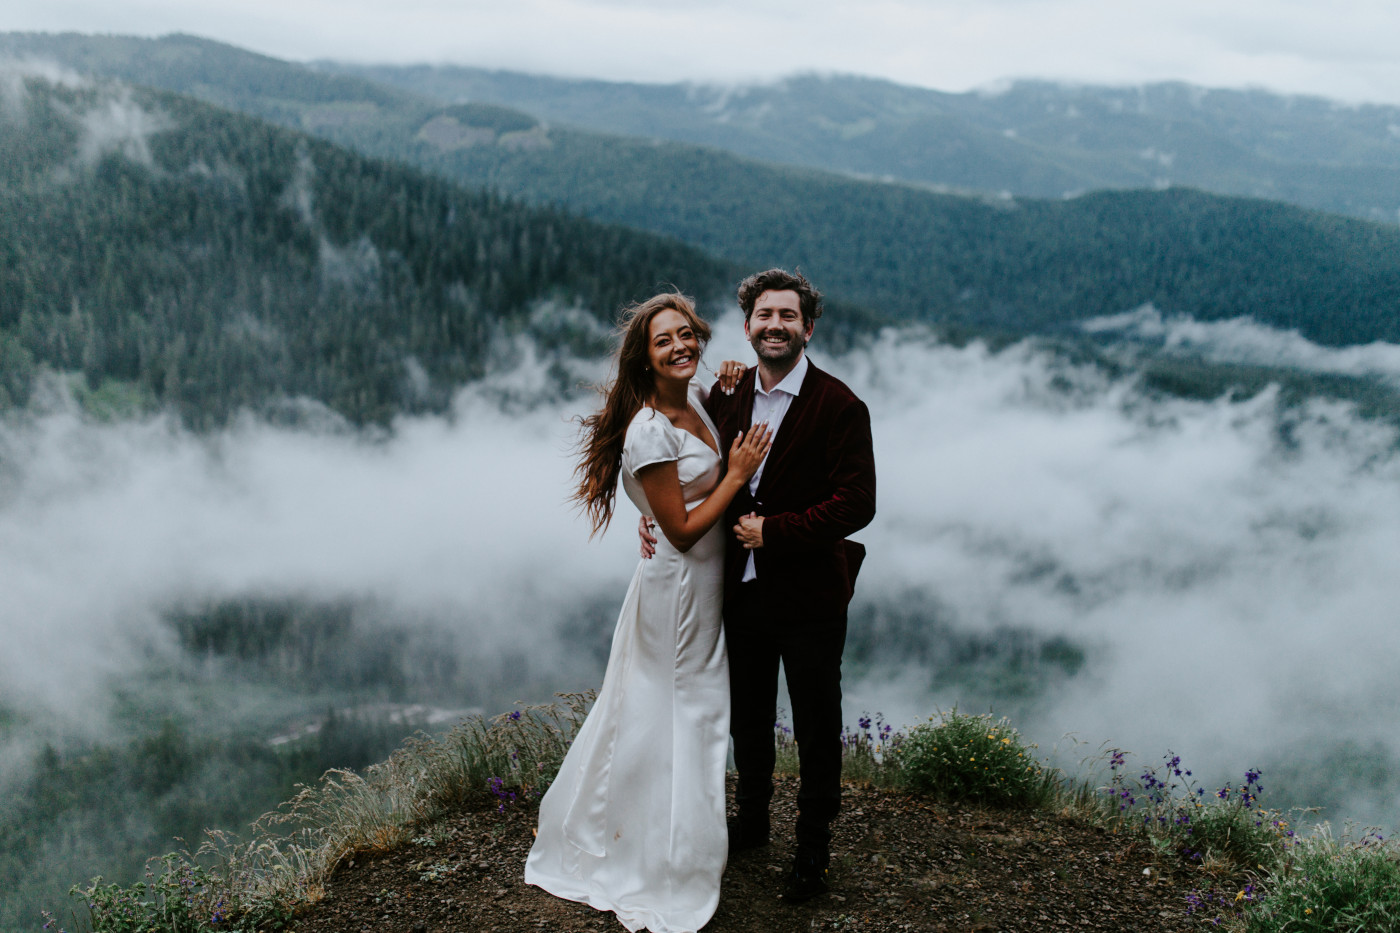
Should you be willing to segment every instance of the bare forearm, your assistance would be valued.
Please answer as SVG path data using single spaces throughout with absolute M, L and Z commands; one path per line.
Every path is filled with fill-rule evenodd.
M 728 461 L 729 468 L 717 485 L 704 500 L 693 508 L 686 507 L 676 461 L 659 462 L 639 470 L 637 477 L 658 524 L 669 542 L 681 552 L 688 551 L 722 516 L 735 497 L 754 473 L 771 446 L 771 432 L 766 425 L 758 425 L 736 438 L 731 445 Z
M 679 551 L 686 552 L 706 534 L 724 515 L 726 510 L 746 482 L 743 478 L 729 472 L 704 501 L 675 520 L 662 521 L 658 515 L 658 524 L 669 542 Z

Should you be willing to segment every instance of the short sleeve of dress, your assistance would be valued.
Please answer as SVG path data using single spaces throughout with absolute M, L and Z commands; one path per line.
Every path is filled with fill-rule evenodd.
M 625 471 L 635 476 L 640 469 L 656 463 L 679 460 L 682 439 L 666 418 L 658 413 L 649 409 L 643 409 L 630 423 L 624 441 L 622 466 Z

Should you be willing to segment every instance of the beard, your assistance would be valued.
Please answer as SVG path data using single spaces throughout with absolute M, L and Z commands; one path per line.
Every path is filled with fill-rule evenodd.
M 796 360 L 805 347 L 807 340 L 800 334 L 795 335 L 790 332 L 781 330 L 752 332 L 750 342 L 759 359 L 781 367 Z M 780 345 L 765 344 L 764 338 L 771 334 L 783 337 L 786 341 Z

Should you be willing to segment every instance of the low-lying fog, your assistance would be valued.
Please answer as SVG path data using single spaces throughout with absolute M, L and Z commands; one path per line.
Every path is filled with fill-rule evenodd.
M 1218 781 L 1257 765 L 1291 788 L 1289 803 L 1334 802 L 1330 815 L 1396 824 L 1400 794 L 1390 775 L 1400 734 L 1400 627 L 1393 622 L 1400 595 L 1400 466 L 1394 430 L 1330 402 L 1285 409 L 1269 392 L 1248 400 L 1162 400 L 1028 344 L 995 353 L 978 344 L 956 349 L 916 333 L 894 333 L 838 359 L 822 351 L 820 328 L 812 357 L 847 381 L 872 407 L 879 476 L 879 517 L 860 537 L 870 549 L 854 607 L 846 715 L 879 711 L 896 724 L 917 722 L 940 706 L 1006 712 L 1046 750 L 1071 731 L 1090 749 L 1105 741 L 1153 761 L 1170 748 Z M 387 626 L 431 636 L 528 701 L 596 684 L 607 626 L 565 630 L 585 603 L 616 611 L 635 561 L 635 515 L 624 499 L 612 531 L 594 542 L 569 504 L 573 416 L 593 399 L 551 399 L 543 364 L 527 354 L 513 372 L 462 393 L 451 417 L 404 420 L 383 437 L 275 428 L 251 420 L 204 439 L 157 421 L 99 426 L 63 410 L 6 424 L 0 437 L 0 705 L 31 728 L 9 736 L 12 766 L 29 751 L 18 735 L 95 733 L 103 729 L 114 686 L 182 650 L 162 614 L 185 602 L 256 596 L 373 603 Z M 706 362 L 749 357 L 736 316 L 720 320 Z

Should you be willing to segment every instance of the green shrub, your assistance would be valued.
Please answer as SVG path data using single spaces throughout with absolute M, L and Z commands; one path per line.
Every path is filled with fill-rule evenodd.
M 1024 744 L 1019 734 L 1005 718 L 994 720 L 990 714 L 966 715 L 954 710 L 913 728 L 894 750 L 901 782 L 907 789 L 952 800 L 965 800 L 1011 806 L 1034 806 L 1043 803 L 1056 787 L 1054 775 L 1041 766 L 1031 754 L 1037 746 Z
M 198 857 L 185 852 L 150 859 L 150 864 L 160 863 L 162 870 L 148 869 L 145 880 L 126 887 L 96 877 L 87 887 L 74 885 L 69 895 L 80 899 L 87 908 L 87 925 L 75 914 L 78 928 L 86 925 L 96 933 L 199 933 L 208 929 L 265 933 L 286 929 L 293 915 L 290 907 L 264 897 L 253 896 L 242 897 L 230 888 L 229 879 L 198 861 Z M 51 929 L 56 920 L 46 913 L 45 929 Z
M 1400 930 L 1400 849 L 1372 831 L 1357 841 L 1335 840 L 1325 826 L 1292 847 L 1275 872 L 1262 884 L 1263 891 L 1230 926 L 1243 933 L 1395 933 Z

